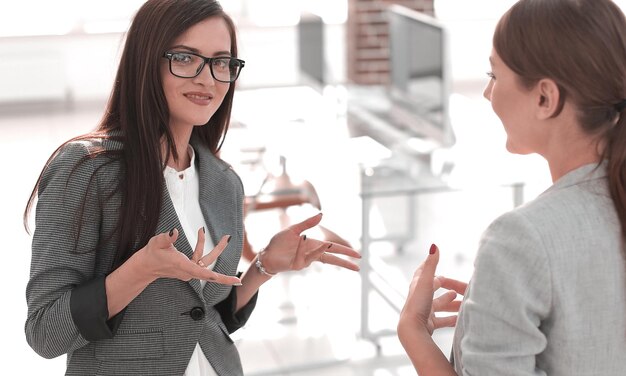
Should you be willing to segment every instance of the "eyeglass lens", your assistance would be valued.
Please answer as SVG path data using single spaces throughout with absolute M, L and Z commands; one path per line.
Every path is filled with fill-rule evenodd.
M 170 67 L 173 74 L 180 77 L 189 78 L 197 76 L 201 71 L 205 64 L 205 59 L 190 53 L 172 53 L 170 60 Z M 237 59 L 230 57 L 217 57 L 210 59 L 210 70 L 214 79 L 223 82 L 233 82 L 238 76 L 241 64 Z

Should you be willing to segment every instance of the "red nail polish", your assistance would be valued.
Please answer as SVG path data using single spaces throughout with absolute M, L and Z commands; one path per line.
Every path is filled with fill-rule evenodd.
M 169 236 L 172 237 L 174 232 L 174 229 L 171 229 L 169 232 Z
M 437 250 L 437 246 L 434 244 L 432 244 L 430 248 L 429 253 L 430 255 L 434 254 Z
M 203 233 L 207 233 L 205 232 L 205 228 L 203 225 L 202 229 Z
M 227 241 L 227 245 L 229 243 L 232 237 L 232 235 L 228 235 Z

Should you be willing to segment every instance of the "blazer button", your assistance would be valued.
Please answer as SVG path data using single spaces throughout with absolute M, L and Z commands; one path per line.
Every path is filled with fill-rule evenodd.
M 204 317 L 205 313 L 204 309 L 201 307 L 195 307 L 190 310 L 190 315 L 193 320 L 198 321 L 202 319 Z

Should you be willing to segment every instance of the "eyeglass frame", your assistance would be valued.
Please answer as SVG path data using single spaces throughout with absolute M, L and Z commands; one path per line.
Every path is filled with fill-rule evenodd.
M 241 72 L 245 65 L 245 61 L 241 59 L 230 56 L 207 57 L 191 52 L 175 52 L 171 51 L 169 52 L 165 52 L 162 57 L 168 59 L 169 70 L 171 74 L 177 77 L 182 78 L 194 78 L 198 76 L 203 71 L 204 67 L 208 64 L 211 75 L 213 79 L 219 82 L 226 83 L 234 83 L 238 78 Z M 175 74 L 172 70 L 172 58 L 174 54 L 186 54 L 196 56 L 202 60 L 202 66 L 197 71 L 194 76 L 182 76 Z M 237 74 L 232 80 L 226 81 L 216 78 L 213 69 L 212 62 L 215 60 L 224 59 L 227 58 L 239 62 L 240 66 L 237 72 Z

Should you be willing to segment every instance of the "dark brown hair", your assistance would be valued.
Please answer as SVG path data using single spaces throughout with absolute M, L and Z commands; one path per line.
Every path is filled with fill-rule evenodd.
M 611 0 L 520 0 L 500 19 L 494 34 L 493 47 L 505 64 L 519 76 L 524 86 L 531 87 L 542 78 L 552 78 L 560 88 L 562 98 L 566 97 L 576 106 L 579 123 L 588 134 L 596 136 L 604 148 L 599 152 L 608 163 L 609 189 L 621 223 L 622 237 L 626 237 L 626 114 L 614 106 L 626 97 L 626 20 L 621 10 Z
M 121 160 L 124 170 L 117 190 L 123 195 L 117 229 L 118 243 L 116 266 L 122 263 L 155 234 L 162 202 L 162 189 L 152 189 L 164 185 L 163 170 L 171 152 L 174 159 L 178 159 L 172 135 L 168 127 L 169 112 L 162 86 L 160 64 L 164 63 L 163 55 L 178 36 L 194 25 L 210 17 L 220 17 L 224 19 L 230 32 L 232 56 L 237 56 L 237 45 L 234 23 L 216 0 L 149 0 L 138 10 L 129 29 L 113 87 L 103 118 L 97 128 L 91 133 L 73 138 L 59 147 L 47 162 L 44 171 L 54 157 L 65 145 L 76 140 L 109 139 L 121 141 L 123 146 L 121 150 L 97 150 L 86 158 L 104 154 L 114 160 Z M 232 83 L 220 107 L 205 126 L 194 127 L 193 134 L 214 153 L 218 152 L 228 130 L 235 87 Z M 33 204 L 41 178 L 41 174 L 24 212 L 24 222 L 27 228 L 28 215 Z M 163 136 L 167 142 L 167 155 L 161 155 L 160 141 Z

